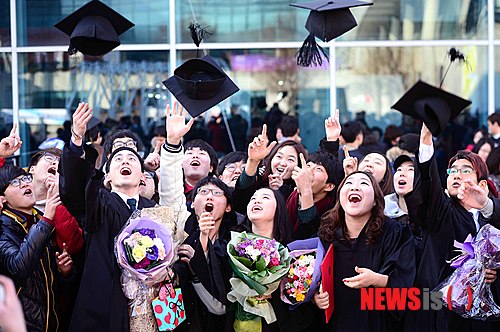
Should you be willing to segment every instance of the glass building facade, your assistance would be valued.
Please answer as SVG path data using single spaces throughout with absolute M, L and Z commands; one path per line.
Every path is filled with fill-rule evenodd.
M 373 0 L 373 6 L 353 8 L 352 12 L 358 23 L 357 27 L 324 46 L 331 59 L 321 67 L 301 68 L 295 65 L 295 54 L 307 35 L 304 25 L 309 11 L 288 6 L 290 0 L 103 0 L 111 7 L 136 24 L 120 37 L 122 45 L 102 58 L 95 59 L 80 54 L 68 56 L 68 37 L 52 25 L 87 2 L 83 0 L 1 0 L 0 8 L 0 138 L 7 134 L 13 122 L 19 123 L 24 144 L 21 153 L 21 165 L 27 162 L 22 156 L 37 148 L 35 143 L 55 134 L 81 100 L 89 101 L 97 117 L 117 119 L 123 115 L 140 115 L 143 127 L 151 120 L 160 120 L 171 96 L 162 84 L 184 60 L 209 53 L 216 60 L 241 90 L 219 106 L 224 111 L 235 105 L 247 119 L 262 116 L 276 102 L 283 111 L 298 115 L 304 145 L 312 151 L 323 134 L 323 121 L 336 107 L 341 110 L 341 121 L 352 119 L 362 110 L 368 125 L 384 128 L 389 124 L 401 124 L 402 117 L 390 108 L 400 96 L 419 79 L 438 86 L 449 63 L 446 53 L 453 46 L 467 55 L 467 63 L 450 66 L 443 88 L 473 101 L 469 112 L 485 125 L 487 116 L 500 106 L 496 93 L 500 86 L 500 34 L 500 0 Z M 187 28 L 195 19 L 213 34 L 198 49 L 192 42 Z

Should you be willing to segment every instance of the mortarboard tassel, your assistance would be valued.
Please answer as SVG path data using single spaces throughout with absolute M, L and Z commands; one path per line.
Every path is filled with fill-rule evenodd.
M 212 33 L 206 30 L 209 26 L 204 27 L 202 28 L 199 23 L 191 23 L 188 28 L 189 28 L 191 37 L 196 46 L 199 47 L 199 46 L 203 40 L 208 39 L 208 37 L 213 34 Z
M 323 58 L 328 59 L 328 55 L 324 49 L 319 45 L 317 43 L 313 34 L 309 34 L 309 35 L 305 40 L 303 44 L 297 53 L 297 65 L 303 67 L 308 67 L 312 64 L 315 66 L 321 66 L 323 62 Z
M 455 60 L 458 60 L 458 62 L 465 63 L 470 71 L 470 65 L 467 60 L 464 54 L 462 53 L 458 50 L 454 48 L 450 48 L 447 55 L 449 56 L 450 60 L 450 62 L 444 74 L 440 83 L 439 88 L 441 88 L 452 64 Z

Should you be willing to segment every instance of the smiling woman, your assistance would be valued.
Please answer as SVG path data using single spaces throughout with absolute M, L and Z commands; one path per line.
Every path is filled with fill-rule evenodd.
M 391 321 L 395 319 L 390 313 L 382 311 L 360 311 L 360 288 L 369 287 L 410 287 L 413 283 L 415 272 L 415 258 L 411 231 L 408 227 L 384 216 L 384 197 L 382 191 L 373 176 L 369 173 L 357 171 L 347 176 L 338 187 L 339 200 L 333 209 L 323 215 L 319 235 L 326 248 L 332 243 L 335 252 L 334 281 L 335 304 L 329 303 L 323 292 L 318 292 L 315 297 L 319 308 L 323 310 L 334 304 L 335 313 L 329 323 L 329 331 L 352 331 L 356 330 L 371 331 L 390 331 Z

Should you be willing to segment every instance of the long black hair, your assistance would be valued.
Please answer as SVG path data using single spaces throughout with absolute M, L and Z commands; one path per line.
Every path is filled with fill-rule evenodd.
M 276 200 L 276 208 L 274 216 L 273 225 L 273 232 L 272 238 L 284 245 L 288 244 L 292 239 L 292 227 L 289 218 L 285 200 L 280 192 L 269 188 L 260 188 L 263 189 L 268 189 L 272 191 Z M 247 216 L 243 224 L 243 230 L 252 231 L 251 222 Z

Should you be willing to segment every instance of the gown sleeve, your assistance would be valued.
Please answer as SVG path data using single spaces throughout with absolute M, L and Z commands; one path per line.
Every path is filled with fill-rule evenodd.
M 382 243 L 383 249 L 381 252 L 383 255 L 383 262 L 381 268 L 377 272 L 388 276 L 388 283 L 386 287 L 393 288 L 399 288 L 410 287 L 413 285 L 416 272 L 415 252 L 412 232 L 407 225 L 391 221 L 386 221 L 387 225 Z

